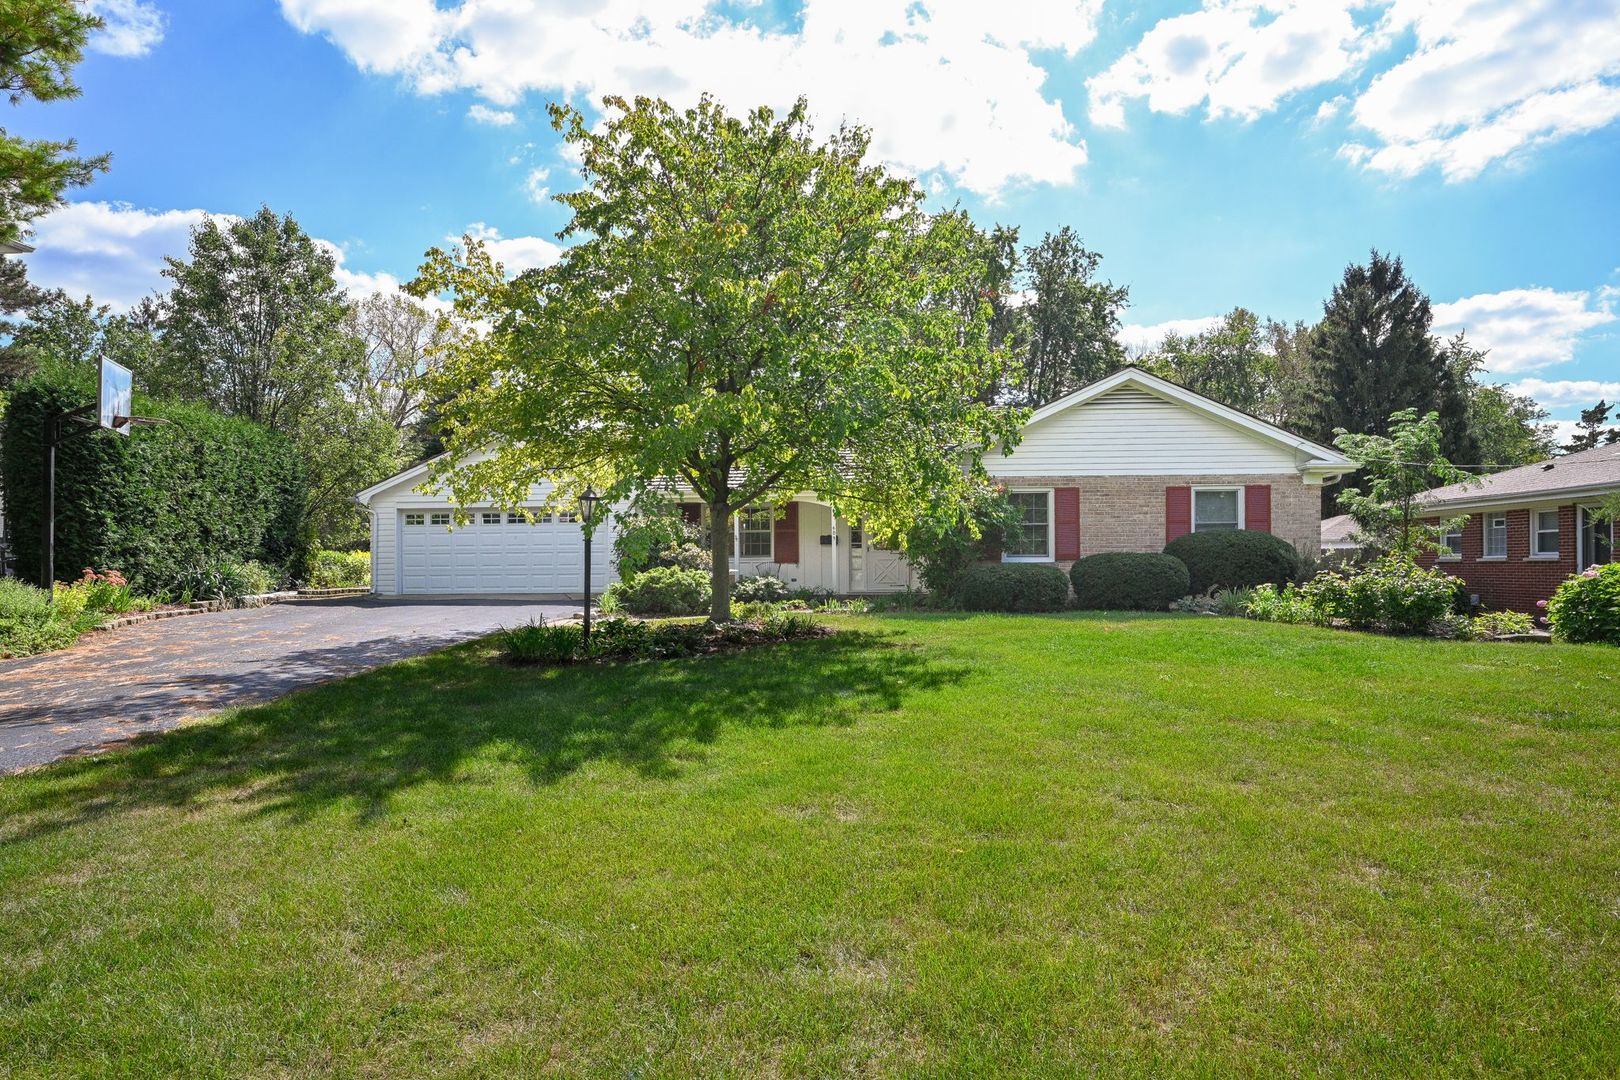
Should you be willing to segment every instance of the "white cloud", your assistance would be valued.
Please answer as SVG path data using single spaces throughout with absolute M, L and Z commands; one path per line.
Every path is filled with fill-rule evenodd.
M 1103 126 L 1125 127 L 1127 102 L 1141 97 L 1154 112 L 1179 114 L 1203 106 L 1211 119 L 1227 116 L 1248 120 L 1272 110 L 1288 95 L 1341 78 L 1357 63 L 1362 36 L 1350 15 L 1358 0 L 1304 0 L 1207 0 L 1202 10 L 1161 20 L 1127 53 L 1087 82 L 1091 120 Z
M 1571 410 L 1588 408 L 1602 399 L 1612 404 L 1620 403 L 1620 382 L 1593 380 L 1544 380 L 1530 377 L 1510 384 L 1508 389 L 1513 393 L 1530 396 L 1550 410 Z
M 966 190 L 992 196 L 1019 182 L 1069 183 L 1086 160 L 1086 150 L 1056 100 L 1042 91 L 1047 74 L 1034 60 L 1035 50 L 1058 50 L 1070 55 L 1093 39 L 1100 0 L 1030 0 L 1010 6 L 906 0 L 804 0 L 795 29 L 764 26 L 710 0 L 601 0 L 591 5 L 521 4 L 511 0 L 467 0 L 442 6 L 433 0 L 280 0 L 283 13 L 297 29 L 326 36 L 364 70 L 399 76 L 424 95 L 469 88 L 495 106 L 510 107 L 531 91 L 594 100 L 605 94 L 658 94 L 684 106 L 709 91 L 737 112 L 764 103 L 783 108 L 803 93 L 825 125 L 850 119 L 872 128 L 876 155 L 919 176 L 939 172 Z
M 531 200 L 537 203 L 545 203 L 549 198 L 551 192 L 547 183 L 551 171 L 545 167 L 538 167 L 531 170 L 525 179 L 525 188 Z
M 481 103 L 475 103 L 468 109 L 468 117 L 475 122 L 491 126 L 503 127 L 513 125 L 517 119 L 515 113 L 507 110 L 495 109 Z
M 191 229 L 209 215 L 202 209 L 150 211 L 122 203 L 74 202 L 36 221 L 30 242 L 37 250 L 26 258 L 30 278 L 42 287 L 59 287 L 77 298 L 87 294 L 118 309 L 129 308 L 147 294 L 166 287 L 160 273 L 165 255 L 185 255 Z
M 542 237 L 532 236 L 503 237 L 498 229 L 483 222 L 473 222 L 464 230 L 467 235 L 484 243 L 491 255 L 511 275 L 529 269 L 549 266 L 561 256 L 561 248 L 553 242 Z M 448 237 L 447 242 L 458 243 L 461 237 Z
M 223 222 L 234 220 L 236 215 L 213 213 L 201 209 L 149 210 L 118 202 L 73 202 L 36 221 L 30 242 L 37 250 L 25 256 L 31 281 L 45 288 L 61 288 L 75 298 L 87 295 L 118 310 L 127 309 L 149 294 L 166 291 L 170 282 L 161 275 L 165 256 L 187 257 L 191 230 L 209 216 Z M 336 244 L 317 238 L 316 242 L 334 256 L 336 282 L 355 299 L 398 289 L 400 280 L 392 273 L 359 271 L 346 265 L 346 252 Z
M 1350 143 L 1341 150 L 1347 159 L 1372 169 L 1406 177 L 1436 166 L 1448 180 L 1470 179 L 1492 163 L 1537 145 L 1603 127 L 1620 117 L 1620 8 L 1612 0 L 1398 0 L 1390 11 L 1385 29 L 1411 32 L 1418 46 L 1412 53 L 1373 80 L 1355 100 L 1353 119 L 1377 138 L 1377 145 Z
M 1175 319 L 1153 324 L 1127 324 L 1122 326 L 1117 338 L 1128 353 L 1137 354 L 1156 348 L 1167 335 L 1191 336 L 1213 328 L 1221 324 L 1222 316 Z
M 1488 370 L 1496 374 L 1516 374 L 1540 369 L 1571 361 L 1580 335 L 1616 319 L 1608 290 L 1563 292 L 1541 287 L 1480 294 L 1432 306 L 1435 333 L 1446 336 L 1463 331 L 1473 346 L 1490 350 L 1486 360 Z
M 166 18 L 162 11 L 147 0 L 88 0 L 87 8 L 105 21 L 104 28 L 92 36 L 88 44 L 91 49 L 111 55 L 125 57 L 138 57 L 146 55 L 164 39 Z

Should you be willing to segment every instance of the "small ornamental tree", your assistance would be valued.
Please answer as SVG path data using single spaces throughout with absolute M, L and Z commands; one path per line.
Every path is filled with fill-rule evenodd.
M 844 126 L 823 143 L 813 140 L 803 100 L 781 118 L 764 108 L 733 118 L 709 98 L 682 112 L 659 100 L 608 98 L 598 128 L 572 107 L 552 106 L 552 122 L 579 155 L 584 187 L 556 198 L 574 214 L 559 238 L 572 241 L 556 264 L 509 280 L 484 247 L 469 237 L 464 249 L 430 251 L 413 292 L 449 296 L 458 315 L 485 332 L 450 340 L 426 382 L 445 425 L 448 454 L 432 472 L 460 503 L 490 498 L 515 505 L 541 480 L 556 484 L 552 500 L 563 506 L 590 483 L 611 505 L 669 480 L 691 488 L 719 526 L 750 505 L 778 504 L 812 490 L 882 542 L 899 543 L 917 521 L 954 527 L 971 495 L 986 482 L 981 454 L 1016 439 L 1023 414 L 988 403 L 989 391 L 1005 373 L 1004 358 L 991 347 L 983 238 L 963 213 L 924 214 L 919 186 L 867 162 L 868 133 Z M 712 528 L 712 620 L 730 619 L 729 527 Z
M 1422 518 L 1422 496 L 1434 487 L 1474 481 L 1471 475 L 1451 464 L 1441 451 L 1443 435 L 1437 413 L 1432 411 L 1420 418 L 1414 409 L 1402 409 L 1390 415 L 1388 436 L 1349 433 L 1343 428 L 1336 429 L 1335 445 L 1358 463 L 1358 487 L 1346 489 L 1338 497 L 1339 506 L 1355 520 L 1357 536 L 1368 549 L 1409 558 L 1442 549 L 1444 534 L 1461 527 L 1467 516 L 1430 522 Z

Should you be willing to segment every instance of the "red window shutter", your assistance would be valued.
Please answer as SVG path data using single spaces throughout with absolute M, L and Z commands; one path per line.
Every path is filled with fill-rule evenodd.
M 1247 530 L 1271 532 L 1271 485 L 1249 485 L 1244 488 L 1245 508 L 1244 526 Z
M 1192 531 L 1191 486 L 1168 486 L 1165 491 L 1166 514 L 1165 523 L 1165 531 L 1166 543 Z
M 681 510 L 683 518 L 687 523 L 695 526 L 701 524 L 702 503 L 681 503 Z
M 1079 489 L 1071 487 L 1054 489 L 1054 509 L 1055 559 L 1065 561 L 1079 559 L 1080 552 Z
M 774 550 L 775 562 L 785 564 L 796 564 L 800 562 L 799 539 L 799 503 L 790 501 L 783 509 L 782 515 L 776 518 L 774 524 Z

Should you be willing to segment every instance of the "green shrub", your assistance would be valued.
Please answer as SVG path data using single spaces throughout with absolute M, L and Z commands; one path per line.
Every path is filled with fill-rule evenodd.
M 1297 579 L 1301 564 L 1300 556 L 1291 544 L 1269 533 L 1247 530 L 1221 530 L 1189 533 L 1175 539 L 1164 548 L 1164 553 L 1182 561 L 1188 570 L 1191 593 L 1202 594 L 1216 588 L 1248 588 L 1267 583 L 1282 586 Z
M 279 585 L 279 575 L 256 560 L 247 560 L 236 565 L 236 571 L 244 590 L 242 595 L 260 595 L 276 591 Z
M 793 590 L 784 582 L 779 579 L 767 576 L 750 576 L 740 578 L 734 582 L 731 592 L 732 599 L 739 602 L 780 602 L 788 599 Z
M 309 587 L 316 589 L 350 588 L 369 586 L 371 582 L 371 559 L 369 551 L 340 551 L 321 549 L 313 552 L 310 557 L 308 581 Z
M 604 598 L 603 610 L 620 610 L 637 615 L 693 615 L 706 613 L 710 605 L 711 586 L 710 575 L 702 571 L 672 567 L 657 567 L 642 572 L 631 578 L 617 582 L 609 587 Z
M 72 645 L 82 631 L 95 625 L 100 616 L 83 611 L 83 600 L 86 594 L 82 592 L 67 604 L 53 604 L 49 595 L 43 590 L 12 578 L 0 578 L 0 658 L 23 657 Z
M 519 664 L 558 664 L 572 662 L 581 658 L 583 651 L 583 631 L 580 625 L 567 623 L 559 624 L 547 624 L 542 617 L 515 626 L 502 628 L 495 635 L 497 645 L 508 662 Z
M 1268 584 L 1258 586 L 1249 592 L 1242 613 L 1247 617 L 1262 621 L 1298 624 L 1321 624 L 1324 620 L 1317 608 L 1307 601 L 1296 586 L 1291 583 L 1280 590 L 1276 586 Z
M 1023 563 L 986 563 L 973 566 L 962 576 L 957 595 L 964 610 L 1006 612 L 1042 612 L 1061 611 L 1067 604 L 1069 591 L 1068 582 L 1061 570 L 1052 565 Z
M 789 640 L 810 635 L 819 626 L 810 614 L 802 612 L 777 612 L 767 616 L 759 623 L 765 636 L 774 640 Z
M 1178 558 L 1160 553 L 1112 552 L 1085 557 L 1073 563 L 1071 571 L 1077 606 L 1089 610 L 1133 610 L 1166 611 L 1172 602 L 1190 593 L 1188 569 Z
M 1572 576 L 1560 585 L 1547 605 L 1549 624 L 1554 634 L 1561 640 L 1579 643 L 1597 643 L 1620 645 L 1620 562 L 1593 567 Z
M 233 601 L 254 593 L 255 586 L 263 583 L 262 567 L 250 568 L 245 564 L 223 558 L 216 558 L 188 563 L 178 568 L 174 575 L 173 588 L 184 599 L 203 601 Z
M 613 545 L 615 564 L 620 578 L 627 579 L 652 568 L 671 567 L 711 572 L 712 556 L 703 542 L 702 530 L 696 525 L 685 520 L 679 504 L 662 492 L 648 492 L 638 497 L 631 507 L 616 515 L 617 529 Z
M 1343 571 L 1322 573 L 1300 587 L 1300 594 L 1324 621 L 1341 620 L 1354 628 L 1405 634 L 1427 633 L 1437 618 L 1454 611 L 1459 580 L 1435 569 L 1424 569 L 1408 558 L 1393 555 L 1368 566 Z
M 1480 638 L 1529 634 L 1534 630 L 1534 621 L 1530 615 L 1514 611 L 1499 611 L 1485 613 L 1471 619 L 1470 627 L 1472 636 Z
M 83 567 L 117 567 L 139 593 L 180 592 L 177 582 L 186 567 L 219 559 L 258 560 L 297 571 L 302 558 L 306 487 L 301 462 L 287 438 L 244 420 L 222 416 L 199 406 L 157 402 L 137 393 L 134 406 L 139 413 L 170 421 L 162 426 L 138 427 L 128 437 L 99 432 L 63 443 L 57 454 L 57 567 L 73 572 Z M 0 427 L 0 475 L 20 574 L 34 581 L 40 568 L 40 517 L 43 506 L 42 432 L 48 415 L 95 402 L 96 380 L 93 368 L 50 363 L 16 386 Z

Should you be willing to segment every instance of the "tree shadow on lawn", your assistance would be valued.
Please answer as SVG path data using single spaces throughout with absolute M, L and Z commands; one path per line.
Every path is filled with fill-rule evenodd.
M 354 804 L 364 820 L 381 815 L 395 793 L 421 784 L 454 781 L 466 766 L 491 760 L 519 763 L 535 785 L 552 785 L 595 760 L 617 763 L 649 777 L 677 776 L 682 761 L 732 728 L 780 728 L 850 724 L 860 712 L 898 709 L 909 694 L 962 681 L 972 668 L 925 657 L 919 649 L 868 631 L 844 631 L 829 637 L 701 658 L 556 668 L 514 668 L 497 662 L 488 643 L 468 644 L 304 691 L 155 736 L 145 736 L 99 757 L 71 760 L 10 781 L 22 784 L 0 838 L 22 839 L 113 815 L 153 808 L 184 809 L 229 799 L 254 812 L 306 817 L 336 804 Z

